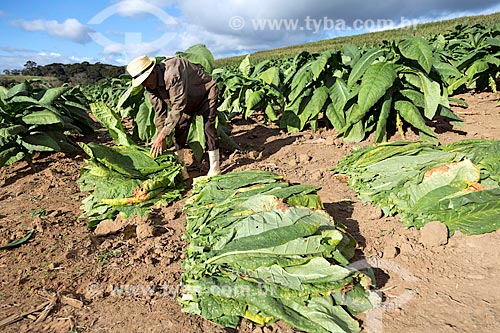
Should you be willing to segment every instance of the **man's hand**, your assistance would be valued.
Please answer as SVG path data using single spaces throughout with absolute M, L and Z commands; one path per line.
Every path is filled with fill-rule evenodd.
M 155 158 L 160 155 L 167 149 L 166 140 L 165 140 L 167 136 L 165 132 L 164 131 L 160 131 L 157 137 L 152 141 L 151 145 L 150 154 Z

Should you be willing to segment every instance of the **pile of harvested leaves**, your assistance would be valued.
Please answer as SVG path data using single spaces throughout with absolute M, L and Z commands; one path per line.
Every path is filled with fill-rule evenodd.
M 260 324 L 278 320 L 282 320 L 301 330 L 311 332 L 359 332 L 359 324 L 351 315 L 369 310 L 378 302 L 378 296 L 370 290 L 372 277 L 349 266 L 349 260 L 353 257 L 356 244 L 355 240 L 322 209 L 322 203 L 316 192 L 318 187 L 306 185 L 291 185 L 275 174 L 262 171 L 243 171 L 210 178 L 203 177 L 195 179 L 192 192 L 185 206 L 187 218 L 186 237 L 189 243 L 182 266 L 185 270 L 181 278 L 184 292 L 181 301 L 184 311 L 201 316 L 226 327 L 236 327 L 243 317 Z
M 339 173 L 346 174 L 350 177 L 349 184 L 358 194 L 361 199 L 381 207 L 386 215 L 398 214 L 401 221 L 408 227 L 412 226 L 419 228 L 432 221 L 442 221 L 447 227 L 452 235 L 457 229 L 466 234 L 481 234 L 497 230 L 500 226 L 500 141 L 488 140 L 465 140 L 439 147 L 421 143 L 398 142 L 366 147 L 358 150 L 343 159 L 334 170 Z
M 88 226 L 93 227 L 103 220 L 108 219 L 113 219 L 120 213 L 124 219 L 136 216 L 146 216 L 153 205 L 167 204 L 182 198 L 182 193 L 184 186 L 181 174 L 181 165 L 177 162 L 173 153 L 168 152 L 156 158 L 151 157 L 148 149 L 134 144 L 127 136 L 117 116 L 103 103 L 96 103 L 91 105 L 91 110 L 96 117 L 108 130 L 110 134 L 118 145 L 111 147 L 94 143 L 80 144 L 89 157 L 81 171 L 79 182 L 81 191 L 89 191 L 89 195 L 83 200 L 81 208 L 85 213 L 80 218 L 89 218 Z

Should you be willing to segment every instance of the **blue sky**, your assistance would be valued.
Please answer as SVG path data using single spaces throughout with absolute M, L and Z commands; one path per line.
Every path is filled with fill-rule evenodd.
M 0 71 L 7 69 L 22 69 L 27 60 L 31 60 L 41 65 L 57 62 L 68 63 L 87 61 L 124 65 L 131 59 L 142 54 L 168 56 L 198 43 L 204 44 L 219 58 L 323 39 L 397 27 L 406 26 L 410 29 L 413 24 L 468 15 L 487 14 L 500 11 L 499 1 L 481 0 L 387 0 L 383 2 L 360 0 L 339 1 L 309 0 L 216 0 L 99 0 L 74 1 L 68 0 L 53 0 L 39 1 L 25 0 L 21 1 L 3 1 L 0 5 Z

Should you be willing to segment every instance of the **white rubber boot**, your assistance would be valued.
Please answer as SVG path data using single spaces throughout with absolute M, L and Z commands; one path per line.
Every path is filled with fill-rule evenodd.
M 210 164 L 210 168 L 207 174 L 208 177 L 216 176 L 221 174 L 220 163 L 220 158 L 219 149 L 217 149 L 212 151 L 208 151 L 209 160 Z
M 176 157 L 178 162 L 183 165 L 183 167 L 181 171 L 183 179 L 185 180 L 190 178 L 190 177 L 185 164 L 185 153 L 184 149 L 179 149 L 179 150 L 175 152 Z

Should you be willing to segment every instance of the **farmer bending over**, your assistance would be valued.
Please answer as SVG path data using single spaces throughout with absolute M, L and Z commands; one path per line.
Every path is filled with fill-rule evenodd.
M 220 166 L 219 143 L 215 122 L 217 114 L 217 106 L 218 88 L 214 79 L 204 72 L 201 68 L 185 59 L 176 57 L 168 58 L 157 64 L 154 58 L 142 56 L 131 61 L 127 67 L 127 71 L 132 77 L 132 86 L 138 86 L 142 84 L 148 92 L 149 97 L 155 111 L 155 124 L 159 135 L 151 142 L 151 155 L 156 157 L 166 150 L 166 139 L 174 130 L 174 141 L 177 157 L 180 163 L 184 163 L 184 151 L 191 122 L 196 114 L 203 116 L 210 167 L 207 176 L 212 176 L 221 174 Z M 185 179 L 190 177 L 184 165 L 183 175 Z M 168 112 L 167 105 L 172 109 Z

